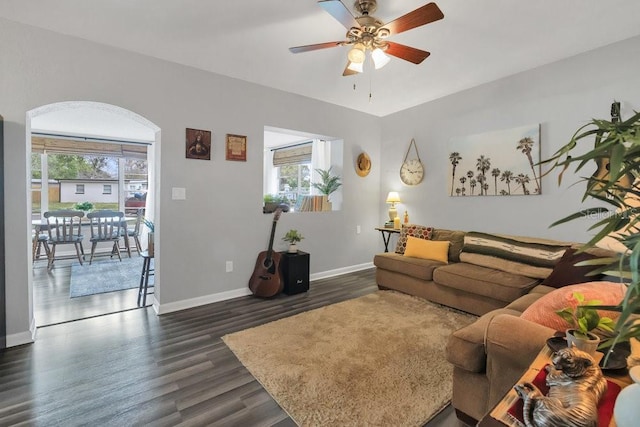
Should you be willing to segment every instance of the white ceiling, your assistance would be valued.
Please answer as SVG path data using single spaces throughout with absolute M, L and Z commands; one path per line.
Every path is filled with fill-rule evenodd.
M 350 77 L 342 77 L 348 47 L 339 47 L 294 55 L 287 51 L 289 47 L 344 39 L 346 29 L 312 0 L 180 0 L 93 1 L 79 0 L 0 0 L 0 17 L 206 70 L 317 99 L 380 116 L 384 116 L 434 99 L 640 34 L 640 0 L 486 0 L 480 1 L 438 0 L 437 4 L 445 15 L 444 19 L 394 36 L 390 40 L 432 52 L 420 66 L 395 58 L 385 68 Z M 378 11 L 373 14 L 385 23 L 426 4 L 428 0 L 378 0 Z M 342 0 L 351 10 L 353 4 L 348 0 Z

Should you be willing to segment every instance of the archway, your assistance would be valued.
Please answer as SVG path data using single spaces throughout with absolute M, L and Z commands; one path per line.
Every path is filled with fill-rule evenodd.
M 158 227 L 160 218 L 156 207 L 159 193 L 159 160 L 161 131 L 157 125 L 136 113 L 118 106 L 103 103 L 87 101 L 71 101 L 49 104 L 27 111 L 25 124 L 26 136 L 26 152 L 29 157 L 32 152 L 32 137 L 63 136 L 77 144 L 89 143 L 96 144 L 102 143 L 140 144 L 145 145 L 147 156 L 148 172 L 145 217 L 154 222 Z M 33 325 L 35 320 L 34 299 L 34 275 L 29 262 L 28 283 L 29 314 Z M 156 275 L 155 280 L 156 284 L 153 305 L 157 309 L 160 292 L 160 278 Z M 160 242 L 156 234 L 155 263 L 160 261 Z M 27 183 L 28 205 L 32 206 L 30 179 Z M 31 177 L 31 166 L 28 171 Z M 26 212 L 30 217 L 32 212 Z M 26 163 L 30 164 L 29 158 Z

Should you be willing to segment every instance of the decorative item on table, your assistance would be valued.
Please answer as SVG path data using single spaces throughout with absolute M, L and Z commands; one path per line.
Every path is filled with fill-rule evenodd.
M 407 224 L 409 223 L 409 218 L 408 211 L 405 211 L 404 216 L 404 223 Z
M 154 241 L 155 227 L 154 222 L 143 216 L 142 220 L 144 224 L 149 230 L 147 237 L 147 241 L 148 245 L 147 247 L 147 251 L 150 256 L 154 256 L 154 245 L 155 247 Z
M 316 182 L 311 184 L 314 188 L 318 190 L 323 196 L 322 205 L 322 211 L 332 211 L 332 206 L 329 200 L 329 196 L 336 191 L 342 184 L 339 176 L 331 174 L 332 166 L 328 170 L 320 169 L 314 169 L 320 176 L 321 182 Z
M 401 228 L 401 224 L 400 219 L 399 217 L 395 217 L 393 223 L 393 228 L 399 230 Z
M 392 221 L 387 221 L 386 223 L 385 221 L 384 227 L 387 228 L 394 228 L 394 222 Z
M 246 151 L 247 138 L 246 136 L 240 135 L 226 134 L 226 160 L 241 161 L 247 161 L 246 155 L 247 149 Z
M 210 160 L 211 156 L 211 131 L 194 129 L 186 128 L 186 158 L 195 159 Z
M 391 205 L 388 212 L 389 218 L 392 223 L 394 220 L 398 215 L 397 208 L 396 210 L 395 204 L 397 203 L 401 203 L 401 201 L 398 192 L 394 191 L 390 191 L 392 192 L 389 192 L 387 197 L 386 202 L 387 203 Z
M 515 405 L 509 410 L 510 415 L 523 422 L 528 427 L 571 426 L 585 426 L 597 427 L 599 419 L 599 404 L 609 391 L 609 385 L 593 357 L 587 353 L 575 348 L 564 348 L 554 354 L 550 364 L 545 367 L 534 381 L 516 384 L 514 389 L 522 401 L 522 407 Z M 538 381 L 542 375 L 544 380 Z
M 602 305 L 602 301 L 598 300 L 585 301 L 584 295 L 579 292 L 574 292 L 573 296 L 577 303 L 575 307 L 571 306 L 555 312 L 572 326 L 566 330 L 567 343 L 570 348 L 575 347 L 593 356 L 595 353 L 600 343 L 600 337 L 592 332 L 597 329 L 606 333 L 614 333 L 614 322 L 610 317 L 600 316 L 597 310 L 590 307 Z
M 298 253 L 297 243 L 301 241 L 304 237 L 295 229 L 290 229 L 281 240 L 285 241 L 289 243 L 288 253 Z

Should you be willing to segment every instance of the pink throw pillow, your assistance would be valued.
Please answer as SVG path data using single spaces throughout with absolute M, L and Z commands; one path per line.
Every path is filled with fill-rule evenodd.
M 558 331 L 564 331 L 571 326 L 555 312 L 566 307 L 575 307 L 578 305 L 573 295 L 574 292 L 579 292 L 584 295 L 585 301 L 596 300 L 600 300 L 603 305 L 618 305 L 623 299 L 627 289 L 625 285 L 621 283 L 601 281 L 596 281 L 566 286 L 555 290 L 543 296 L 533 303 L 522 313 L 521 318 L 543 325 Z M 599 311 L 599 315 L 609 317 L 615 321 L 619 316 L 619 312 L 607 311 Z

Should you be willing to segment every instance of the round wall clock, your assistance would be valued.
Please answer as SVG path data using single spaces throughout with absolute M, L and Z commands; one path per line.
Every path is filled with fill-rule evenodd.
M 414 139 L 412 139 L 400 169 L 400 177 L 403 183 L 407 185 L 416 185 L 423 181 L 424 175 L 424 167 L 420 159 L 416 144 Z M 408 159 L 409 153 L 413 145 L 416 152 L 416 158 Z

